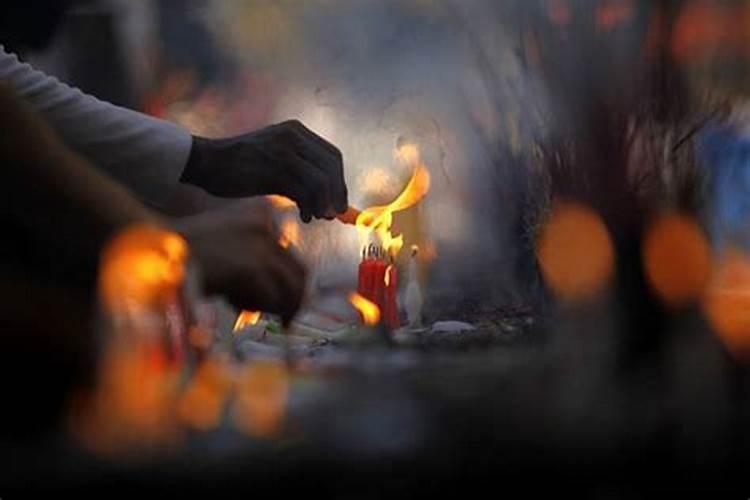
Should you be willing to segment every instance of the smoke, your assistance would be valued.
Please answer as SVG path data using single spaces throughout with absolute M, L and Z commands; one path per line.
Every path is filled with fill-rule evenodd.
M 491 1 L 454 2 L 433 0 L 385 1 L 380 2 L 321 0 L 303 2 L 250 0 L 229 2 L 216 0 L 197 3 L 196 9 L 220 53 L 216 57 L 227 61 L 235 80 L 218 82 L 231 97 L 224 102 L 227 106 L 267 107 L 266 115 L 236 120 L 220 132 L 232 133 L 295 117 L 342 149 L 351 204 L 361 207 L 383 200 L 406 184 L 410 172 L 394 158 L 398 140 L 416 143 L 432 177 L 432 190 L 414 217 L 408 217 L 405 228 L 407 248 L 415 234 L 434 243 L 438 258 L 431 263 L 429 288 L 435 300 L 471 294 L 477 301 L 518 299 L 515 271 L 519 249 L 515 233 L 524 181 L 516 170 L 523 167 L 522 149 L 539 131 L 541 100 L 536 94 L 538 87 L 522 72 L 517 54 L 518 35 L 507 20 L 518 14 L 514 1 L 501 8 Z M 359 250 L 354 229 L 333 223 L 314 223 L 304 229 L 305 253 L 319 280 L 328 281 L 353 280 Z M 383 193 L 368 188 L 366 177 L 376 169 L 393 181 Z M 494 81 L 487 81 L 489 64 Z M 250 80 L 264 85 L 245 85 Z

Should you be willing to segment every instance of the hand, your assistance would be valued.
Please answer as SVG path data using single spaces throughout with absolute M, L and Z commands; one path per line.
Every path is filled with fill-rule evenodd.
M 244 204 L 181 219 L 175 222 L 174 226 L 189 242 L 192 256 L 200 266 L 203 276 L 206 293 L 222 295 L 234 306 L 240 309 L 259 310 L 280 315 L 286 325 L 300 308 L 305 286 L 305 268 L 290 253 L 278 244 L 278 237 L 272 224 L 271 213 L 266 204 Z
M 312 217 L 331 219 L 338 213 L 346 212 L 348 204 L 347 188 L 344 180 L 342 155 L 337 148 L 308 129 L 300 121 L 293 120 L 274 125 L 237 137 L 216 140 L 194 137 L 191 155 L 182 178 L 184 182 L 196 185 L 215 195 L 225 197 L 242 197 L 273 194 L 288 196 L 298 204 L 302 221 L 309 222 Z

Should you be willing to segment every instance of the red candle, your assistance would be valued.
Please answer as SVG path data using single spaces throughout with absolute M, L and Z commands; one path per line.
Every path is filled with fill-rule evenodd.
M 397 328 L 400 326 L 400 322 L 397 301 L 397 291 L 398 287 L 397 278 L 397 268 L 392 264 L 387 267 L 386 272 L 387 279 L 385 281 L 384 320 L 389 327 L 393 328 Z
M 400 324 L 397 302 L 397 270 L 394 265 L 386 263 L 382 249 L 371 246 L 367 252 L 363 252 L 363 260 L 359 265 L 358 286 L 358 293 L 374 303 L 379 307 L 382 320 L 391 328 L 398 328 Z

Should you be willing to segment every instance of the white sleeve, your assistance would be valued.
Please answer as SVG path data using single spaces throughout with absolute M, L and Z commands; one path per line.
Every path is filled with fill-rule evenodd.
M 61 82 L 22 62 L 14 55 L 7 53 L 0 44 L 0 79 L 9 85 L 38 112 L 42 114 L 68 145 L 118 181 L 128 187 L 142 200 L 154 206 L 162 206 L 179 180 L 187 161 L 192 143 L 191 135 L 185 130 L 169 122 L 101 101 Z

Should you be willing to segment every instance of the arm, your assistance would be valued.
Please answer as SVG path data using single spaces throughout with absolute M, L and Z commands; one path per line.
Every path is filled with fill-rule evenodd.
M 54 131 L 6 86 L 0 83 L 0 165 L 3 171 L 0 192 L 0 221 L 15 220 L 62 270 L 71 281 L 81 275 L 93 275 L 97 269 L 100 250 L 116 232 L 133 223 L 167 224 L 154 213 L 145 207 L 124 188 L 99 171 L 85 159 L 66 147 Z M 280 314 L 287 321 L 294 315 L 300 304 L 304 288 L 304 269 L 291 254 L 277 244 L 277 238 L 271 226 L 269 215 L 257 209 L 252 213 L 230 209 L 172 222 L 171 226 L 188 240 L 193 257 L 203 270 L 207 292 L 226 296 L 238 308 L 259 309 Z
M 166 201 L 182 174 L 191 149 L 192 139 L 188 132 L 171 123 L 103 102 L 38 71 L 27 64 L 21 63 L 15 55 L 7 54 L 0 45 L 0 80 L 4 80 L 35 111 L 42 115 L 67 145 L 135 193 L 139 198 L 158 208 Z
M 20 62 L 16 56 L 6 53 L 0 45 L 0 80 L 6 80 L 19 96 L 44 117 L 58 133 L 66 144 L 130 189 L 144 201 L 157 208 L 162 207 L 179 181 L 194 185 L 220 197 L 243 197 L 272 194 L 289 196 L 298 204 L 302 218 L 308 223 L 313 217 L 330 219 L 346 210 L 348 203 L 341 151 L 297 121 L 288 121 L 235 137 L 220 139 L 193 138 L 184 130 L 171 123 L 100 101 Z
M 0 212 L 4 220 L 11 220 L 20 225 L 51 259 L 59 259 L 59 266 L 72 272 L 91 274 L 95 272 L 100 248 L 119 229 L 136 222 L 156 222 L 156 216 L 130 195 L 126 190 L 91 166 L 86 160 L 65 146 L 54 131 L 5 85 L 0 85 L 0 162 L 2 166 L 2 181 L 0 185 Z

